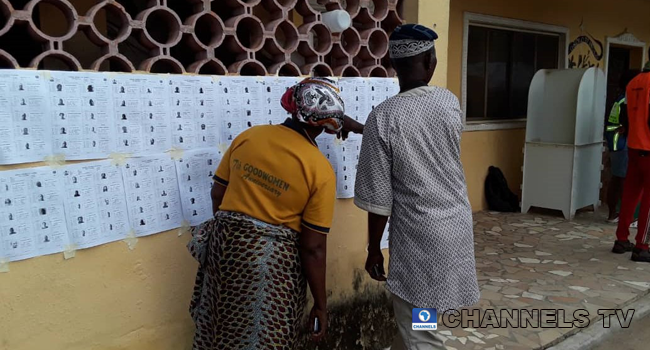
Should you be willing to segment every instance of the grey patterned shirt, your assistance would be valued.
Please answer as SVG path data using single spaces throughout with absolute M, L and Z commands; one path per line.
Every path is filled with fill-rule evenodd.
M 395 295 L 420 308 L 436 308 L 441 312 L 475 304 L 480 297 L 475 266 L 472 213 L 469 202 L 463 169 L 460 159 L 460 138 L 462 131 L 462 114 L 458 100 L 450 91 L 436 87 L 423 87 L 406 92 L 389 99 L 374 109 L 365 126 L 355 188 L 355 204 L 362 209 L 379 215 L 390 216 L 390 257 L 387 287 Z

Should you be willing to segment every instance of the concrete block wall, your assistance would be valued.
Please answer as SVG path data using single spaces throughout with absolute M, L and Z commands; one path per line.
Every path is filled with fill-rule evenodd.
M 159 73 L 181 73 L 297 76 L 301 75 L 385 77 L 394 75 L 388 57 L 388 37 L 391 31 L 402 22 L 399 11 L 400 0 L 107 0 L 103 1 L 45 0 L 20 1 L 0 0 L 0 68 L 54 68 L 47 62 L 58 61 L 56 67 L 67 70 L 140 71 Z M 334 35 L 322 21 L 322 11 L 345 9 L 352 17 L 353 27 Z M 26 41 L 9 45 L 2 39 L 4 35 L 14 35 Z M 32 48 L 26 58 L 20 46 Z

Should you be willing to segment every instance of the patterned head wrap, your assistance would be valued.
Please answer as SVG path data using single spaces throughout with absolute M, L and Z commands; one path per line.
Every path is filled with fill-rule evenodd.
M 301 122 L 312 126 L 323 127 L 328 134 L 337 134 L 343 128 L 343 119 L 345 114 L 344 103 L 339 94 L 339 90 L 332 80 L 324 78 L 307 78 L 291 88 L 288 89 L 282 98 L 281 103 L 282 107 L 290 113 Z
M 397 27 L 390 36 L 389 47 L 390 58 L 397 59 L 416 56 L 430 50 L 435 46 L 434 42 L 439 38 L 435 31 L 421 25 L 415 24 L 407 24 L 402 26 Z

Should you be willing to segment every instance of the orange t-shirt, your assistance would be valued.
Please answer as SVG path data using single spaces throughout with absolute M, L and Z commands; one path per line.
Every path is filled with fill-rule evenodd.
M 267 223 L 286 226 L 299 232 L 303 226 L 321 233 L 328 233 L 332 222 L 336 190 L 336 180 L 333 168 L 316 146 L 303 135 L 286 125 L 256 126 L 242 133 L 235 139 L 222 160 L 216 172 L 215 182 L 227 187 L 220 210 L 242 213 Z
M 650 151 L 650 129 L 648 121 L 650 110 L 650 72 L 639 74 L 628 86 L 627 89 L 627 104 L 629 125 L 628 138 L 628 147 L 633 149 Z

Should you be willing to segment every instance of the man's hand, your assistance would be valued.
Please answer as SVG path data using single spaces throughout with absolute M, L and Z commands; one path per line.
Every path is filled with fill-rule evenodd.
M 350 132 L 358 134 L 363 134 L 364 125 L 358 122 L 352 118 L 348 116 L 344 116 L 344 121 L 342 130 L 337 134 L 338 139 L 346 140 L 348 137 Z
M 369 252 L 366 263 L 365 268 L 371 278 L 377 281 L 386 281 L 386 278 L 384 268 L 384 258 L 382 252 L 378 251 L 379 252 Z

